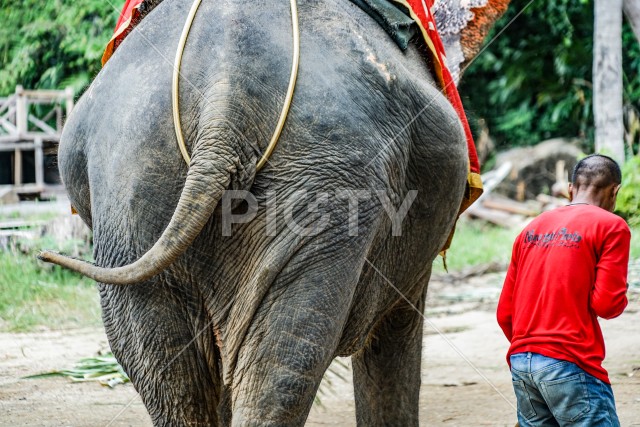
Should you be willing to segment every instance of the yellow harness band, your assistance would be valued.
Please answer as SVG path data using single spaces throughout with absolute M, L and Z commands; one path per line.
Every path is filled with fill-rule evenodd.
M 297 78 L 299 63 L 300 49 L 298 16 L 296 0 L 290 0 L 293 40 L 293 56 L 290 80 L 283 107 L 273 135 L 265 151 L 257 164 L 256 169 L 258 171 L 265 165 L 276 146 L 285 123 L 291 104 Z M 183 158 L 188 166 L 190 163 L 190 156 L 187 150 L 183 136 L 180 122 L 179 101 L 179 81 L 182 56 L 189 32 L 201 0 L 194 0 L 190 10 L 182 32 L 176 54 L 174 65 L 172 87 L 172 106 L 175 131 L 179 148 Z

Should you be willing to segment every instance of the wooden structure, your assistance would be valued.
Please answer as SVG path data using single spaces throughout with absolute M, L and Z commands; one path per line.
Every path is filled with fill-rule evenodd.
M 499 226 L 507 228 L 522 228 L 534 217 L 545 211 L 568 204 L 568 188 L 567 173 L 564 160 L 557 160 L 555 167 L 555 182 L 552 186 L 552 195 L 540 194 L 534 199 L 524 200 L 514 200 L 500 194 L 495 191 L 506 178 L 513 173 L 514 166 L 508 161 L 502 164 L 497 168 L 482 175 L 484 186 L 484 191 L 480 198 L 465 211 L 463 215 L 473 218 L 481 219 Z
M 26 90 L 21 86 L 17 86 L 15 93 L 7 98 L 0 98 L 0 154 L 4 160 L 0 165 L 0 172 L 5 169 L 4 173 L 0 173 L 0 179 L 8 182 L 0 182 L 0 185 L 12 185 L 17 194 L 40 194 L 49 183 L 45 182 L 45 157 L 55 156 L 64 121 L 72 109 L 74 104 L 72 88 L 67 88 L 63 90 Z M 33 157 L 33 162 L 26 167 L 25 156 Z M 26 175 L 30 175 L 33 182 L 27 182 Z M 9 167 L 12 173 L 8 173 Z

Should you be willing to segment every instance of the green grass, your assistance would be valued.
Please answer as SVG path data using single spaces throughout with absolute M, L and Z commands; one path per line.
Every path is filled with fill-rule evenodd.
M 640 226 L 636 226 L 631 228 L 631 241 L 630 258 L 635 260 L 640 258 Z
M 447 268 L 450 272 L 459 271 L 466 267 L 496 262 L 504 264 L 508 264 L 514 239 L 520 231 L 516 229 L 506 229 L 494 226 L 478 221 L 470 221 L 461 219 L 458 223 L 451 246 L 446 255 Z M 440 273 L 444 272 L 443 262 L 439 256 L 434 262 L 434 273 Z
M 26 215 L 22 213 L 18 210 L 5 213 L 0 213 L 0 221 L 11 220 L 37 221 L 49 221 L 55 219 L 59 214 L 55 212 L 44 212 L 34 213 Z
M 28 331 L 43 327 L 50 329 L 60 329 L 72 327 L 94 326 L 100 324 L 100 312 L 97 293 L 94 282 L 57 266 L 46 265 L 36 260 L 34 254 L 25 254 L 0 250 L 0 331 Z
M 495 262 L 501 263 L 506 266 L 510 260 L 513 242 L 520 229 L 506 229 L 494 226 L 478 221 L 461 220 L 458 224 L 451 247 L 447 252 L 446 259 L 448 270 L 452 272 L 457 271 L 467 267 Z M 630 259 L 640 259 L 640 226 L 631 227 L 631 242 Z M 434 272 L 439 273 L 445 272 L 439 257 L 434 262 Z
M 56 248 L 65 253 L 69 253 L 72 247 L 81 243 L 70 241 L 61 247 L 47 237 L 22 245 L 21 250 L 11 251 L 0 251 L 0 331 L 28 331 L 41 328 L 60 329 L 72 327 L 95 326 L 100 325 L 100 311 L 97 292 L 93 281 L 64 269 L 37 261 L 35 255 L 39 249 L 45 247 Z M 510 259 L 512 243 L 519 230 L 509 230 L 482 223 L 460 220 L 451 247 L 447 253 L 447 264 L 450 272 L 459 271 L 466 267 L 497 262 L 506 266 Z M 640 227 L 632 227 L 631 259 L 640 259 Z M 438 257 L 434 262 L 434 273 L 444 273 L 442 260 Z

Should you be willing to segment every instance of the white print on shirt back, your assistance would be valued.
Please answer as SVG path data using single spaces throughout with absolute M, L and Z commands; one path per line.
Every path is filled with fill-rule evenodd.
M 524 237 L 524 242 L 526 246 L 530 247 L 534 246 L 543 248 L 556 247 L 579 248 L 579 243 L 582 239 L 582 237 L 579 233 L 575 231 L 571 233 L 568 232 L 567 228 L 562 228 L 558 231 L 554 232 L 542 233 L 536 234 L 536 230 L 527 230 Z

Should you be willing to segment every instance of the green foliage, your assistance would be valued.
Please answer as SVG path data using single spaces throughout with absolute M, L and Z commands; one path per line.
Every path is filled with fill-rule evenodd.
M 616 213 L 624 217 L 631 226 L 640 226 L 640 156 L 634 156 L 627 160 L 622 169 L 622 184 L 618 194 L 616 206 Z
M 0 12 L 0 96 L 5 96 L 13 92 L 16 85 L 20 84 L 29 89 L 55 89 L 71 86 L 78 95 L 97 74 L 101 67 L 100 61 L 104 47 L 110 38 L 119 13 L 110 2 L 101 0 L 55 0 L 47 1 L 25 0 L 5 0 Z M 117 7 L 122 4 L 119 0 Z
M 593 127 L 591 78 L 593 37 L 593 0 L 533 1 L 511 26 L 504 27 L 528 4 L 530 0 L 513 0 L 509 9 L 493 31 L 498 37 L 474 62 L 463 78 L 461 91 L 473 127 L 476 119 L 485 119 L 492 136 L 496 141 L 499 149 L 513 146 L 530 145 L 551 137 L 579 137 L 585 141 L 584 152 L 592 151 Z M 53 0 L 44 2 L 33 0 L 5 0 L 0 11 L 0 90 L 0 97 L 13 92 L 16 85 L 21 84 L 26 88 L 60 88 L 71 86 L 79 95 L 101 69 L 100 60 L 104 47 L 111 36 L 123 1 L 112 2 L 100 0 Z M 640 48 L 629 26 L 625 24 L 623 33 L 624 95 L 626 110 L 640 111 Z
M 637 227 L 631 227 L 631 250 L 629 254 L 629 258 L 633 260 L 640 260 L 640 227 L 636 226 Z
M 493 31 L 494 36 L 505 29 L 476 59 L 464 76 L 460 90 L 472 122 L 480 118 L 484 118 L 499 149 L 534 144 L 542 140 L 554 137 L 578 137 L 585 141 L 584 151 L 593 151 L 593 135 L 592 92 L 593 0 L 581 0 L 533 1 L 511 25 L 505 27 L 527 4 L 530 0 L 513 0 L 508 11 Z M 638 110 L 640 95 L 640 48 L 629 26 L 625 24 L 623 38 L 624 86 L 626 107 Z
M 630 256 L 630 260 L 640 260 L 640 227 L 638 226 L 632 227 L 631 228 Z

